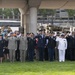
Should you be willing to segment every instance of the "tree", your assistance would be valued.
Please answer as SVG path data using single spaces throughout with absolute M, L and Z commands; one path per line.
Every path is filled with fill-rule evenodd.
M 50 8 L 49 12 L 52 17 L 51 18 L 51 25 L 53 25 L 53 23 L 54 17 L 53 17 L 55 13 L 55 10 L 51 9 Z
M 70 17 L 73 18 L 74 21 L 75 11 L 75 10 L 69 9 L 65 11 L 69 12 L 68 13 L 70 19 Z
M 54 15 L 55 11 L 56 10 L 50 9 L 40 9 L 39 8 L 38 13 L 44 16 L 48 14 L 49 15 Z
M 13 9 L 14 14 L 16 15 L 20 14 L 20 13 L 18 9 Z
M 11 13 L 12 9 L 5 9 L 4 8 L 3 13 L 6 17 L 11 16 L 12 16 L 12 11 Z
M 68 12 L 69 16 L 69 17 L 73 17 L 75 14 L 75 10 L 69 9 L 65 10 Z
M 13 18 L 15 16 L 19 16 L 20 14 L 19 10 L 17 9 L 11 9 L 4 8 L 0 9 L 0 16 L 2 16 L 4 18 L 10 18 L 8 17 Z
M 51 18 L 51 23 L 53 26 L 53 17 L 55 13 L 55 10 L 51 9 L 39 9 L 38 12 L 40 14 L 44 17 L 47 17 L 47 15 L 53 16 Z
M 0 14 L 1 16 L 3 12 L 1 8 L 0 10 Z

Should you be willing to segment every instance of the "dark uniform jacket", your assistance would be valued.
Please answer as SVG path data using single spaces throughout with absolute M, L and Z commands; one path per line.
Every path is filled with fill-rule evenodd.
M 28 42 L 28 49 L 34 49 L 35 47 L 35 39 L 33 37 L 33 39 L 29 37 L 27 38 Z
M 54 37 L 50 38 L 52 37 L 47 37 L 48 41 L 47 47 L 50 48 L 55 48 L 56 44 L 55 38 Z
M 44 34 L 42 38 L 42 35 L 37 35 L 36 38 L 38 38 L 37 47 L 43 47 L 44 49 L 45 45 L 45 38 Z
M 75 48 L 75 37 L 69 36 L 67 37 L 66 37 L 68 44 L 68 48 Z

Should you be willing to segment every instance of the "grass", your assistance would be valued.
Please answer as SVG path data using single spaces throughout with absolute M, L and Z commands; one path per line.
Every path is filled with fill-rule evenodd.
M 75 75 L 75 62 L 74 61 L 70 62 L 72 61 L 67 61 L 63 63 L 55 62 L 51 62 L 47 61 L 49 62 L 43 61 L 45 62 L 34 61 L 36 62 L 23 62 L 25 63 L 17 62 L 12 63 L 8 62 L 4 62 L 1 64 L 0 65 L 0 75 Z

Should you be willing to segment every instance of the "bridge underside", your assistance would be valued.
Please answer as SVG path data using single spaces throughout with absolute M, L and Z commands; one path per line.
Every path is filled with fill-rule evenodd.
M 26 4 L 26 0 L 0 0 L 0 8 L 24 8 Z
M 42 9 L 75 9 L 75 0 L 39 0 L 41 1 L 40 6 L 39 8 Z M 0 8 L 24 8 L 27 4 L 27 0 L 0 0 Z M 34 1 L 36 0 L 32 0 Z M 29 0 L 29 1 L 30 1 L 31 0 Z M 37 2 L 36 3 L 37 5 Z
M 44 9 L 75 9 L 75 0 L 42 0 L 40 7 L 41 10 L 41 8 Z

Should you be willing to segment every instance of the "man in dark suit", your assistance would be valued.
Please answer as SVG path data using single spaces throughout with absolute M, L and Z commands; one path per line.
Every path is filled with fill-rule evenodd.
M 20 55 L 19 44 L 19 42 L 21 41 L 17 40 L 17 50 L 15 51 L 16 55 L 15 54 L 16 61 L 20 61 Z
M 48 48 L 47 47 L 49 34 L 48 32 L 45 37 L 45 45 L 44 54 L 44 58 L 47 62 L 48 60 Z
M 17 50 L 15 51 L 15 55 L 16 61 L 20 61 L 20 54 L 19 45 L 20 41 L 18 39 L 17 41 Z M 15 37 L 19 38 L 19 34 L 20 34 L 17 30 L 16 34 L 17 36 Z
M 75 32 L 72 32 L 72 35 L 67 37 L 68 43 L 68 49 L 70 56 L 70 60 L 73 61 L 75 60 Z
M 27 36 L 27 44 L 28 46 L 29 36 L 30 38 L 30 33 L 27 33 L 26 38 Z M 26 59 L 28 62 L 28 48 L 27 46 L 26 55 Z
M 45 44 L 45 38 L 44 31 L 40 30 L 38 35 L 36 37 L 38 40 L 37 45 L 39 52 L 39 61 L 43 61 L 44 52 Z
M 67 61 L 68 60 L 72 60 L 73 56 L 72 58 L 72 45 L 73 39 L 71 35 L 67 35 L 66 37 L 68 45 L 67 44 L 66 56 Z

